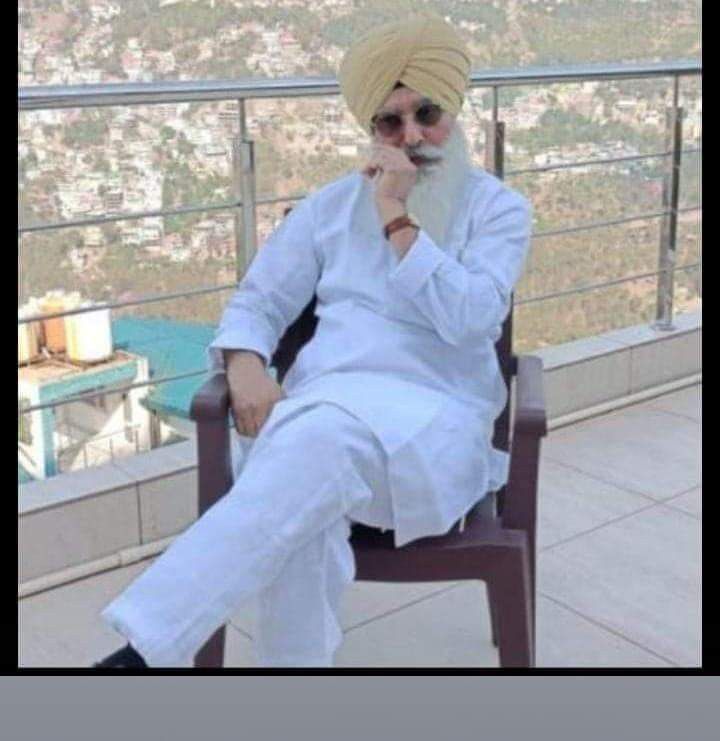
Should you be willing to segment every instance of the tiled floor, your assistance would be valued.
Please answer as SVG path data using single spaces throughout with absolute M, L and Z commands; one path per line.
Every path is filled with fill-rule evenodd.
M 689 667 L 700 665 L 701 497 L 700 432 L 700 385 L 550 432 L 543 442 L 539 501 L 537 643 L 537 665 L 543 667 Z M 335 657 L 337 667 L 497 667 L 498 655 L 491 642 L 485 587 L 480 581 L 407 585 L 355 583 L 346 596 L 341 617 L 346 639 Z M 100 621 L 99 612 L 105 604 L 150 563 L 146 561 L 23 599 L 19 604 L 21 667 L 83 667 L 124 642 Z M 234 616 L 228 631 L 226 665 L 252 667 L 253 612 L 247 608 Z

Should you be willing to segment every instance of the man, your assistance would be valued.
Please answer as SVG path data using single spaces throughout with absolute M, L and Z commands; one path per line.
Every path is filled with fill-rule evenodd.
M 259 251 L 227 308 L 209 352 L 214 369 L 227 373 L 237 431 L 254 440 L 233 488 L 105 610 L 102 616 L 131 642 L 99 666 L 188 666 L 206 639 L 252 596 L 258 599 L 258 622 L 253 647 L 261 666 L 330 666 L 343 635 L 337 618 L 341 596 L 354 577 L 354 559 L 348 540 L 351 521 L 392 529 L 397 548 L 421 536 L 446 533 L 475 503 L 507 482 L 508 454 L 491 447 L 493 424 L 508 400 L 494 348 L 528 252 L 531 214 L 528 201 L 493 176 L 471 166 L 463 133 L 457 121 L 470 73 L 470 58 L 455 31 L 436 15 L 425 14 L 377 28 L 350 48 L 340 70 L 341 90 L 354 116 L 373 140 L 365 167 L 333 181 L 301 200 Z M 302 349 L 281 388 L 266 370 L 281 335 L 316 293 L 319 322 L 313 339 Z

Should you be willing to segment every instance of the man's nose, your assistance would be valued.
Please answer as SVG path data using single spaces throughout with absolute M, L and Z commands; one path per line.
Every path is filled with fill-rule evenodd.
M 403 142 L 405 146 L 415 146 L 419 144 L 423 141 L 423 129 L 416 121 L 414 115 L 408 115 L 405 119 L 403 130 Z

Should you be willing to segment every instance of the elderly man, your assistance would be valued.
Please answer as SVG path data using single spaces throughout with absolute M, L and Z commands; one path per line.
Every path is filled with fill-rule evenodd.
M 531 215 L 529 201 L 491 175 L 471 165 L 464 136 L 457 120 L 469 79 L 470 59 L 457 33 L 436 15 L 424 14 L 378 27 L 351 47 L 340 68 L 340 87 L 352 113 L 373 141 L 364 167 L 321 187 L 298 204 L 258 252 L 226 310 L 209 352 L 214 369 L 227 373 L 236 428 L 253 442 L 231 490 L 104 610 L 103 617 L 130 642 L 96 667 L 188 666 L 207 638 L 250 598 L 258 598 L 258 620 L 253 647 L 259 666 L 331 666 L 342 637 L 338 614 L 342 594 L 354 577 L 354 558 L 348 540 L 352 521 L 393 530 L 396 548 L 422 536 L 443 534 L 485 495 L 507 482 L 508 454 L 491 447 L 493 425 L 508 397 L 493 349 L 528 252 Z M 303 348 L 280 388 L 266 370 L 278 339 L 316 293 L 319 322 L 313 339 Z

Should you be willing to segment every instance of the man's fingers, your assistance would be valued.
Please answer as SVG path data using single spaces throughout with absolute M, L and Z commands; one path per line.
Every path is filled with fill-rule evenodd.
M 385 153 L 375 153 L 368 161 L 362 170 L 363 174 L 371 178 L 386 171 L 404 171 L 410 169 L 414 170 L 417 168 L 406 155 L 398 150 L 391 154 Z
M 242 413 L 241 413 L 239 409 L 235 408 L 233 410 L 233 414 L 235 421 L 235 426 L 238 433 L 243 436 L 247 436 L 247 425 Z
M 363 173 L 371 177 L 375 175 L 380 168 L 380 163 L 376 159 L 372 159 L 368 162 L 367 162 L 362 171 Z
M 253 368 L 241 370 L 231 381 L 230 389 L 232 412 L 236 428 L 239 434 L 252 437 L 257 437 L 275 402 L 284 396 L 282 388 L 264 372 Z
M 239 405 L 234 408 L 236 423 L 236 427 L 241 435 L 252 437 L 256 436 L 256 430 L 252 412 L 249 406 L 243 405 Z
M 258 406 L 253 408 L 252 413 L 253 421 L 254 435 L 256 437 L 268 416 L 268 412 L 267 408 Z
M 236 421 L 236 425 L 239 429 L 240 434 L 252 437 L 256 437 L 267 419 L 271 411 L 272 405 L 261 405 L 249 404 L 237 408 L 235 413 Z

